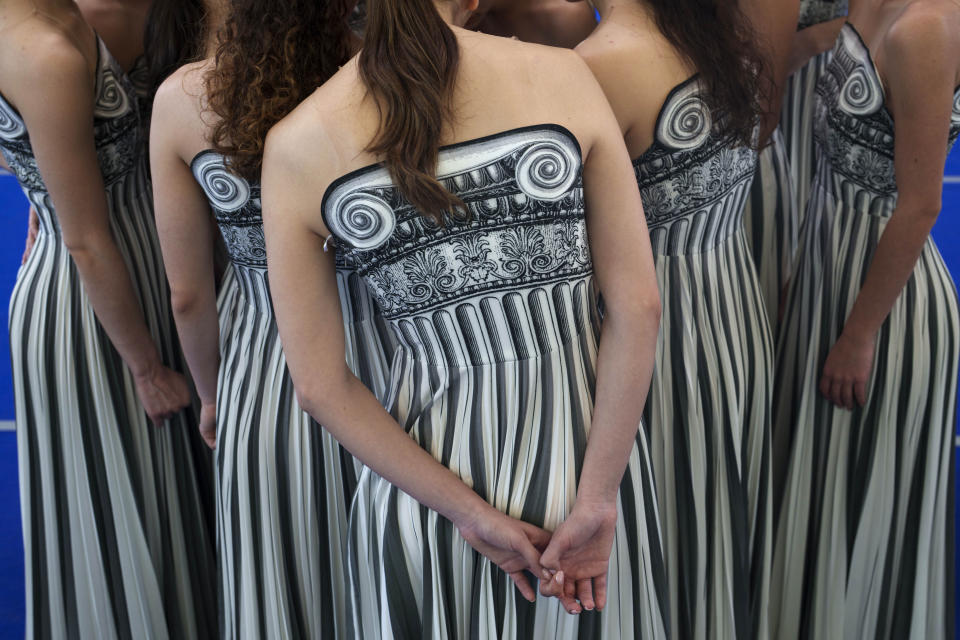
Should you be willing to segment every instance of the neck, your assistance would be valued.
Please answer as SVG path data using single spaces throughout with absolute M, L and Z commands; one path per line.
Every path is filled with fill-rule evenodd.
M 204 49 L 206 57 L 213 57 L 216 53 L 219 43 L 219 33 L 224 26 L 228 15 L 228 9 L 226 0 L 205 0 L 204 4 L 205 14 L 205 42 Z
M 459 27 L 463 27 L 469 20 L 473 12 L 463 10 L 458 2 L 454 1 L 435 1 L 434 4 L 441 18 L 449 25 Z

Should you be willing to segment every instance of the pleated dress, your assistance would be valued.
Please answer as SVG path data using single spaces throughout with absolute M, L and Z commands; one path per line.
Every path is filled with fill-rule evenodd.
M 670 591 L 671 627 L 676 637 L 693 640 L 767 637 L 767 602 L 772 521 L 770 499 L 770 413 L 773 378 L 773 344 L 764 301 L 743 228 L 743 207 L 755 175 L 756 152 L 737 146 L 721 134 L 703 97 L 699 75 L 675 87 L 666 100 L 657 119 L 654 145 L 633 162 L 652 242 L 663 311 L 652 385 L 644 416 L 654 467 Z
M 149 420 L 137 398 L 133 377 L 98 321 L 61 234 L 56 211 L 42 179 L 24 122 L 14 108 L 0 97 L 0 149 L 40 219 L 36 244 L 20 271 L 11 301 L 9 323 L 15 395 L 26 579 L 26 637 L 31 638 L 208 638 L 216 634 L 216 601 L 212 456 L 198 435 L 194 411 L 187 409 L 158 429 Z M 126 263 L 145 321 L 166 366 L 186 371 L 178 345 L 155 225 L 136 96 L 126 77 L 100 41 L 95 87 L 94 132 L 114 240 Z
M 230 172 L 222 156 L 211 150 L 200 152 L 191 163 L 193 174 L 207 196 L 225 244 L 230 263 L 219 294 L 221 361 L 219 372 L 217 408 L 218 542 L 221 600 L 221 638 L 351 639 L 346 618 L 346 547 L 347 517 L 359 470 L 355 460 L 299 406 L 281 345 L 270 297 L 259 187 Z M 384 395 L 392 349 L 386 325 L 378 316 L 366 288 L 356 275 L 339 268 L 337 275 L 344 318 L 347 364 L 378 397 Z
M 386 407 L 409 436 L 499 510 L 553 531 L 573 508 L 593 413 L 599 323 L 590 249 L 587 242 L 579 144 L 571 132 L 556 125 L 536 125 L 444 147 L 440 151 L 438 175 L 446 187 L 466 202 L 470 220 L 448 218 L 444 227 L 419 214 L 399 193 L 383 165 L 350 172 L 331 185 L 324 198 L 323 216 L 349 264 L 357 268 L 399 341 Z M 361 475 L 351 514 L 349 564 L 354 633 L 357 638 L 513 638 L 517 639 L 662 638 L 668 635 L 661 540 L 645 436 L 639 426 L 619 495 L 619 516 L 610 565 L 608 607 L 601 613 L 567 614 L 556 599 L 524 600 L 506 574 L 471 548 L 450 522 L 367 469 Z
M 780 304 L 784 289 L 788 283 L 792 272 L 792 266 L 799 240 L 799 217 L 793 178 L 782 130 L 778 127 L 772 135 L 768 145 L 758 153 L 757 171 L 744 208 L 744 225 L 746 236 L 756 269 L 767 314 L 775 337 L 777 332 Z
M 778 349 L 775 419 L 776 484 L 784 486 L 776 533 L 772 617 L 779 638 L 952 638 L 954 631 L 954 437 L 960 330 L 956 288 L 932 238 L 927 240 L 913 272 L 878 334 L 875 364 L 868 387 L 867 405 L 850 411 L 835 407 L 817 391 L 824 364 L 853 306 L 898 197 L 894 166 L 894 121 L 887 107 L 883 86 L 869 52 L 852 26 L 846 25 L 817 86 L 817 174 L 802 235 L 801 248 Z M 950 145 L 960 136 L 960 87 L 954 97 Z
M 797 212 L 800 217 L 800 227 L 805 214 L 815 171 L 814 132 L 815 124 L 815 92 L 817 83 L 825 68 L 829 52 L 824 52 L 808 60 L 807 64 L 790 76 L 784 90 L 781 115 L 781 125 L 795 192 Z M 798 30 L 848 15 L 849 0 L 801 0 Z

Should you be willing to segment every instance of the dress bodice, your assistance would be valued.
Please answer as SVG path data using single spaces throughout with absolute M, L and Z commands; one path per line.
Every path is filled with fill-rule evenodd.
M 121 184 L 130 177 L 145 170 L 140 151 L 143 133 L 140 127 L 139 100 L 132 84 L 109 53 L 102 41 L 98 39 L 98 55 L 95 85 L 94 134 L 97 156 L 108 197 L 122 190 Z M 58 232 L 59 226 L 56 221 L 49 195 L 40 173 L 25 124 L 19 113 L 0 94 L 0 150 L 39 215 L 42 232 Z
M 800 7 L 798 28 L 801 29 L 826 22 L 847 15 L 849 6 L 849 0 L 801 0 Z
M 817 85 L 817 111 L 815 137 L 819 151 L 825 158 L 835 179 L 855 188 L 836 188 L 836 195 L 842 199 L 869 197 L 872 202 L 870 210 L 878 215 L 889 216 L 895 207 L 897 192 L 894 161 L 894 120 L 887 106 L 884 87 L 868 49 L 852 25 L 846 24 L 842 30 L 824 73 Z M 960 135 L 960 88 L 954 95 L 952 117 L 948 143 L 951 147 Z
M 585 303 L 593 268 L 586 233 L 580 147 L 574 135 L 557 125 L 537 125 L 444 147 L 440 151 L 438 176 L 443 185 L 466 203 L 469 220 L 447 216 L 443 226 L 422 215 L 397 190 L 386 167 L 376 165 L 352 172 L 332 183 L 323 200 L 323 217 L 347 264 L 357 269 L 386 319 L 391 321 L 402 344 L 436 364 L 470 364 L 527 358 L 556 347 L 556 325 L 536 327 L 544 318 L 571 317 L 564 311 Z M 563 291 L 577 291 L 577 300 L 566 305 Z M 582 330 L 583 326 L 559 328 L 567 337 Z
M 721 134 L 702 95 L 703 88 L 697 75 L 673 89 L 665 101 L 657 120 L 654 142 L 633 164 L 641 195 L 655 255 L 682 255 L 710 250 L 741 229 L 743 208 L 756 168 L 757 153 L 750 148 L 734 146 L 729 138 Z

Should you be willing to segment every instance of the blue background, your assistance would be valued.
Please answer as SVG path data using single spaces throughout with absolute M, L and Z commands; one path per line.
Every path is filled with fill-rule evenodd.
M 0 639 L 20 639 L 24 637 L 23 557 L 17 473 L 17 453 L 14 433 L 9 431 L 0 432 Z M 3 320 L 0 342 L 0 421 L 14 420 L 14 409 L 9 348 L 6 332 L 8 311 L 7 305 L 21 259 L 27 224 L 27 203 L 14 179 L 8 175 L 0 175 L 0 297 Z M 944 187 L 944 209 L 933 232 L 941 251 L 956 280 L 960 281 L 960 171 L 960 144 L 948 161 L 947 168 L 948 183 Z M 953 184 L 948 181 L 954 176 L 959 183 Z M 956 594 L 960 606 L 960 588 Z

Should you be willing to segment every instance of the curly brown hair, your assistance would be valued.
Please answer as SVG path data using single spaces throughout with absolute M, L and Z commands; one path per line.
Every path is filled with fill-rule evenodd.
M 222 34 L 214 68 L 206 77 L 208 109 L 218 116 L 211 141 L 215 149 L 227 158 L 232 171 L 249 180 L 259 180 L 265 139 L 269 129 L 287 115 L 311 92 L 331 77 L 351 56 L 351 34 L 348 22 L 354 3 L 350 0 L 272 0 L 268 4 L 258 0 L 234 0 Z
M 697 70 L 706 88 L 706 102 L 720 124 L 722 130 L 736 142 L 745 146 L 755 146 L 757 129 L 768 110 L 774 87 L 766 56 L 751 22 L 735 0 L 642 0 L 653 9 L 658 27 L 664 35 Z

